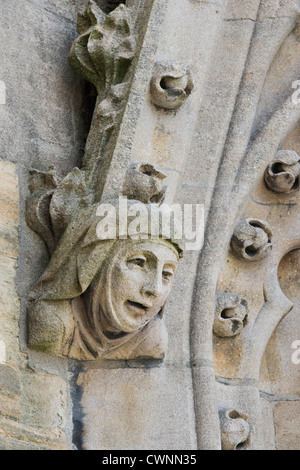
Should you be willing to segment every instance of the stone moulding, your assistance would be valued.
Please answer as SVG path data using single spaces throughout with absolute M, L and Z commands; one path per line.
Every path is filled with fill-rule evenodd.
M 296 25 L 296 14 L 292 21 L 277 21 L 275 30 L 267 36 L 265 32 L 266 24 L 260 14 L 260 10 L 264 7 L 263 2 L 258 2 L 252 7 L 256 10 L 257 20 L 253 25 L 252 33 L 249 39 L 244 71 L 239 84 L 239 90 L 224 143 L 224 147 L 220 153 L 218 170 L 208 212 L 204 246 L 199 258 L 194 295 L 191 322 L 191 362 L 196 365 L 193 369 L 196 419 L 199 448 L 208 448 L 214 446 L 212 439 L 208 445 L 208 436 L 212 436 L 212 431 L 206 428 L 202 415 L 203 399 L 197 391 L 201 386 L 200 363 L 213 361 L 213 351 L 211 337 L 215 315 L 215 294 L 219 289 L 226 290 L 225 282 L 218 290 L 218 285 L 232 236 L 238 221 L 248 216 L 256 218 L 252 212 L 245 217 L 244 213 L 250 193 L 255 187 L 259 178 L 263 176 L 266 168 L 270 161 L 270 155 L 275 155 L 283 141 L 295 127 L 300 117 L 300 106 L 292 100 L 292 89 L 286 100 L 279 105 L 264 123 L 256 134 L 252 135 L 252 128 L 267 73 L 275 56 L 284 42 Z M 280 321 L 292 309 L 292 304 L 283 294 L 278 284 L 277 273 L 277 265 L 274 260 L 268 277 L 265 281 L 264 295 L 266 300 L 261 309 L 254 324 L 249 320 L 249 325 L 244 331 L 242 344 L 243 352 L 243 360 L 239 370 L 238 380 L 251 381 L 257 384 L 263 352 L 274 330 Z M 252 440 L 250 448 L 261 448 L 261 439 Z M 252 418 L 256 423 L 256 430 L 259 434 L 259 413 Z M 238 284 L 233 290 L 239 295 Z M 270 247 L 269 240 L 265 240 L 266 246 Z M 208 433 L 203 437 L 204 427 Z M 243 260 L 244 246 L 241 253 Z M 269 256 L 263 262 L 268 262 Z

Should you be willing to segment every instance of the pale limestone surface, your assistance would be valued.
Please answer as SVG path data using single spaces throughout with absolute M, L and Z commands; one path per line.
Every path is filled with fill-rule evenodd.
M 194 450 L 197 446 L 193 430 L 194 424 L 194 415 L 190 371 L 183 367 L 154 367 L 147 370 L 138 368 L 91 370 L 78 376 L 79 385 L 83 388 L 82 411 L 84 415 L 83 446 L 86 450 L 97 449 L 119 449 L 130 450 L 134 449 L 159 450 L 168 449 L 172 450 L 181 449 Z
M 292 82 L 300 78 L 299 28 L 295 28 L 300 2 L 288 0 L 242 1 L 132 0 L 128 2 L 138 38 L 138 54 L 134 60 L 134 74 L 128 76 L 128 98 L 103 185 L 106 194 L 119 195 L 130 161 L 159 165 L 167 176 L 167 202 L 205 203 L 206 239 L 202 254 L 189 252 L 180 263 L 164 316 L 170 342 L 163 363 L 119 361 L 72 361 L 27 349 L 26 314 L 26 295 L 47 267 L 49 258 L 44 246 L 25 222 L 25 200 L 28 196 L 28 174 L 31 169 L 45 171 L 53 164 L 61 178 L 80 165 L 95 97 L 89 86 L 75 77 L 67 62 L 70 46 L 77 36 L 75 22 L 77 10 L 83 11 L 87 1 L 13 0 L 0 8 L 0 35 L 4 60 L 0 78 L 7 86 L 7 105 L 0 105 L 1 142 L 0 181 L 0 285 L 0 449 L 221 449 L 237 443 L 241 431 L 239 449 L 299 449 L 299 426 L 300 366 L 291 363 L 292 343 L 300 339 L 299 318 L 299 190 L 289 194 L 274 193 L 265 187 L 264 172 L 279 150 L 292 150 L 300 154 L 299 108 L 287 100 L 293 91 Z M 192 70 L 195 85 L 191 94 L 177 111 L 158 110 L 151 102 L 150 85 L 155 61 L 179 61 Z M 229 245 L 239 220 L 250 218 L 267 222 L 272 231 L 272 248 L 268 256 L 252 263 L 236 257 Z M 249 308 L 248 321 L 235 337 L 212 336 L 216 294 L 230 292 L 246 300 Z M 234 440 L 224 439 L 221 416 L 223 412 L 233 420 L 241 419 L 250 424 L 250 433 L 245 441 L 246 425 L 234 427 Z
M 274 406 L 274 419 L 276 434 L 276 438 L 277 446 L 278 450 L 299 450 L 300 447 L 299 442 L 299 402 L 280 402 Z
M 9 162 L 0 161 L 2 182 L 0 193 L 1 215 L 0 229 L 1 245 L 0 261 L 2 266 L 0 279 L 1 285 L 1 296 L 0 300 L 1 318 L 0 334 L 5 348 L 5 359 L 17 365 L 20 359 L 18 340 L 16 336 L 16 330 L 18 327 L 18 322 L 20 305 L 14 282 L 16 274 L 17 264 L 17 260 L 19 253 L 18 228 L 19 224 L 19 200 L 18 183 L 15 165 Z
M 29 373 L 25 354 L 20 352 L 19 337 L 20 303 L 15 286 L 15 281 L 19 248 L 18 230 L 19 222 L 19 190 L 15 164 L 0 160 L 1 182 L 0 186 L 1 216 L 0 230 L 1 244 L 1 288 L 0 311 L 1 320 L 0 333 L 2 344 L 2 351 L 0 369 L 0 404 L 1 408 L 0 429 L 0 443 L 1 449 L 34 449 L 66 448 L 64 427 L 67 391 L 66 382 L 59 377 L 36 373 Z
M 1 24 L 2 62 L 1 79 L 6 83 L 6 106 L 2 107 L 0 118 L 2 137 L 1 158 L 27 165 L 34 168 L 47 169 L 48 165 L 54 165 L 61 175 L 77 164 L 82 153 L 82 138 L 84 131 L 82 127 L 82 117 L 78 112 L 82 98 L 81 87 L 69 68 L 67 61 L 62 62 L 61 57 L 67 57 L 72 42 L 76 34 L 75 21 L 80 2 L 61 2 L 49 0 L 49 2 L 13 0 L 1 7 Z

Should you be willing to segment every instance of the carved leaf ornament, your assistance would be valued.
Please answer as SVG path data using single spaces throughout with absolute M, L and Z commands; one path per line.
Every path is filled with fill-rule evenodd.
M 90 0 L 84 13 L 78 15 L 78 30 L 80 35 L 73 43 L 69 58 L 70 64 L 78 75 L 94 84 L 99 94 L 96 121 L 100 141 L 96 140 L 96 151 L 89 160 L 87 167 L 82 169 L 75 168 L 60 182 L 53 169 L 45 173 L 33 170 L 30 174 L 29 187 L 31 194 L 27 201 L 26 219 L 30 227 L 44 239 L 50 255 L 54 252 L 56 246 L 73 215 L 92 204 L 96 199 L 95 186 L 99 185 L 99 176 L 97 169 L 99 150 L 105 155 L 105 147 L 109 145 L 109 134 L 115 126 L 119 114 L 123 104 L 124 96 L 128 84 L 124 79 L 134 56 L 135 46 L 135 40 L 131 32 L 126 7 L 122 4 L 106 16 L 94 1 Z
M 297 153 L 293 151 L 288 151 L 286 150 L 277 152 L 275 158 L 268 166 L 265 172 L 265 183 L 268 189 L 277 193 L 289 193 L 295 191 L 299 188 L 300 166 L 300 158 Z
M 85 13 L 79 17 L 78 28 L 80 35 L 74 42 L 70 53 L 69 60 L 71 65 L 76 73 L 95 85 L 99 94 L 110 87 L 122 83 L 123 79 L 134 56 L 135 48 L 135 42 L 131 34 L 125 6 L 121 5 L 103 20 L 105 16 L 97 6 L 94 1 L 90 1 Z
M 181 64 L 177 62 L 171 62 L 165 61 L 156 63 L 150 85 L 151 102 L 157 106 L 157 107 L 167 109 L 174 110 L 180 107 L 189 96 L 194 88 L 194 84 L 191 71 Z

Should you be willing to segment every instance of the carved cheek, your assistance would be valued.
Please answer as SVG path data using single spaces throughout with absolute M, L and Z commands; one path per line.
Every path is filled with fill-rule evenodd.
M 166 301 L 171 291 L 173 284 L 173 279 L 172 281 L 170 280 L 169 282 L 165 283 L 163 281 L 163 287 L 164 297 L 165 301 Z
M 155 307 L 157 311 L 155 312 L 157 313 L 163 307 L 167 300 L 170 293 L 172 287 L 172 283 L 171 282 L 167 282 L 167 284 L 163 279 L 162 281 L 161 290 L 161 294 L 155 299 L 154 304 Z
M 144 283 L 146 278 L 146 274 L 145 270 L 141 269 L 132 269 L 127 266 L 126 263 L 122 263 L 118 268 L 118 273 L 116 277 L 116 287 L 118 290 L 122 290 L 122 297 L 126 297 L 126 301 L 130 297 L 134 296 L 140 293 L 141 288 Z

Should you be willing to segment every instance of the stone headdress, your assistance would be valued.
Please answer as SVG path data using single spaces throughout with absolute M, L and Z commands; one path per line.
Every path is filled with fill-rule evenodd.
M 29 294 L 29 300 L 63 300 L 75 298 L 83 293 L 88 287 L 94 278 L 119 238 L 113 239 L 100 240 L 97 235 L 97 225 L 100 219 L 97 215 L 97 211 L 99 203 L 79 212 L 68 225 L 56 248 L 48 266 Z M 161 218 L 160 222 L 158 237 L 170 243 L 176 250 L 179 257 L 182 257 L 183 251 L 183 241 L 174 238 L 176 219 L 171 220 L 171 227 L 168 226 L 168 219 Z M 119 218 L 118 209 L 119 201 L 112 201 L 108 202 L 116 209 L 116 231 L 118 234 L 118 222 Z M 150 205 L 143 204 L 150 217 L 154 208 Z M 129 200 L 128 203 L 129 208 L 136 204 L 142 205 L 140 201 Z M 151 237 L 150 222 L 148 225 L 149 230 L 147 234 L 140 233 L 141 237 L 144 235 Z M 163 215 L 163 211 L 156 210 Z

